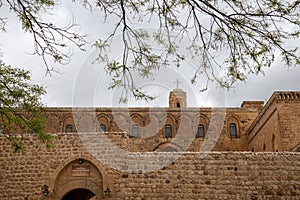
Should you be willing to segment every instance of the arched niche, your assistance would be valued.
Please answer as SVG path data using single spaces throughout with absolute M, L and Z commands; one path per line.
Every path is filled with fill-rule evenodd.
M 105 131 L 110 131 L 110 128 L 111 120 L 108 115 L 102 114 L 104 115 L 99 115 L 97 116 L 98 122 L 97 132 L 98 131 L 102 132 L 101 131 L 101 126 L 105 126 Z
M 77 132 L 74 119 L 71 115 L 66 115 L 63 120 L 63 123 L 62 132 L 66 132 L 66 127 L 71 125 L 73 129 L 72 128 L 72 132 Z
M 204 134 L 205 136 L 207 132 L 209 127 L 209 120 L 207 116 L 202 114 L 201 114 L 197 116 L 196 116 L 193 121 L 193 127 L 192 127 L 194 134 L 195 132 L 195 134 L 197 138 L 198 130 L 199 126 L 203 126 L 204 130 Z
M 132 114 L 131 113 L 130 119 L 130 123 L 131 125 L 135 124 L 141 126 L 145 125 L 143 123 L 143 121 L 142 116 L 136 113 Z
M 169 130 L 172 132 L 169 134 L 171 134 L 170 138 L 176 137 L 175 136 L 177 132 L 175 121 L 175 120 L 174 116 L 170 115 L 166 115 L 165 122 L 162 128 L 163 136 L 165 138 L 169 138 L 167 137 L 166 136 L 167 132 L 165 131 Z
M 240 126 L 238 117 L 234 116 L 230 116 L 229 118 L 228 116 L 227 123 L 227 130 L 229 137 L 234 138 L 239 138 L 240 136 Z

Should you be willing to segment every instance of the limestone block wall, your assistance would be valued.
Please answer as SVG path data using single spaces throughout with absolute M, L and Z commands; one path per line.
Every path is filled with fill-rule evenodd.
M 4 137 L 0 136 L 0 200 L 36 200 L 43 199 L 60 200 L 68 192 L 78 188 L 84 188 L 90 190 L 97 195 L 97 199 L 188 199 L 298 199 L 300 195 L 300 153 L 274 152 L 261 152 L 257 153 L 249 152 L 170 152 L 166 153 L 158 152 L 129 152 L 116 145 L 111 145 L 109 141 L 113 140 L 113 135 L 95 137 L 91 134 L 57 134 L 54 138 L 54 149 L 46 150 L 43 144 L 38 141 L 36 137 L 28 137 L 24 141 L 26 148 L 22 153 L 13 153 L 10 143 Z M 79 171 L 72 171 L 80 166 L 83 160 L 83 169 L 91 171 L 84 171 L 82 176 L 78 176 Z M 46 184 L 49 188 L 49 194 L 46 198 L 43 194 L 43 188 Z M 103 191 L 109 186 L 111 192 L 107 197 Z M 122 137 L 122 134 L 116 136 Z
M 300 151 L 299 145 L 300 143 L 300 92 L 282 92 L 277 95 L 277 104 L 279 116 L 280 131 L 283 149 L 286 151 L 296 151 L 296 150 Z M 297 148 L 298 145 L 298 150 Z
M 248 140 L 249 148 L 255 151 L 297 151 L 297 146 L 299 152 L 300 148 L 300 108 L 300 92 L 275 92 L 264 107 L 262 111 L 254 121 L 248 130 L 248 134 L 249 138 Z
M 298 199 L 300 194 L 299 171 L 299 155 L 289 154 L 284 154 L 260 153 L 256 154 L 248 153 L 219 153 L 216 152 L 208 154 L 202 158 L 195 154 L 191 154 L 187 153 L 170 165 L 160 170 L 154 172 L 143 174 L 124 174 L 120 174 L 121 178 L 115 180 L 114 185 L 117 199 L 214 199 Z
M 67 124 L 73 127 L 72 132 L 99 132 L 99 126 L 103 124 L 106 128 L 106 132 L 125 132 L 129 135 L 132 135 L 132 129 L 133 125 L 139 125 L 139 137 L 136 138 L 132 137 L 128 143 L 128 148 L 132 151 L 154 151 L 163 148 L 164 144 L 169 142 L 179 135 L 176 133 L 184 134 L 186 138 L 192 139 L 188 151 L 199 151 L 205 141 L 212 140 L 217 140 L 214 151 L 244 151 L 249 150 L 247 142 L 248 140 L 247 131 L 251 124 L 257 116 L 260 109 L 256 104 L 252 105 L 251 102 L 240 108 L 193 108 L 179 109 L 157 108 L 47 108 L 45 112 L 45 116 L 47 120 L 46 132 L 59 134 L 65 131 Z M 230 137 L 230 131 L 229 129 L 230 123 L 235 123 L 237 127 L 237 137 Z M 165 125 L 172 125 L 172 138 L 164 138 Z M 205 138 L 196 138 L 199 123 L 204 126 Z M 177 149 L 185 151 L 186 147 Z
M 261 151 L 281 151 L 283 150 L 281 142 L 280 128 L 277 109 L 274 104 L 274 106 L 270 107 L 270 109 L 264 113 L 264 115 L 256 125 L 250 132 L 249 149 L 256 152 Z

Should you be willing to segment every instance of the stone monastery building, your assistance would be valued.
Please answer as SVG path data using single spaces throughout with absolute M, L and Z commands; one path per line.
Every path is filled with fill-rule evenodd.
M 211 149 L 204 150 L 220 151 L 300 151 L 300 92 L 275 92 L 264 106 L 264 101 L 244 101 L 240 108 L 191 108 L 187 107 L 187 98 L 186 93 L 181 89 L 177 88 L 169 93 L 169 108 L 51 108 L 47 108 L 46 112 L 47 124 L 46 132 L 60 134 L 58 133 L 94 132 L 110 134 L 123 134 L 126 141 L 126 149 L 133 152 L 166 151 L 188 151 L 197 152 L 201 150 L 202 144 L 208 140 L 211 145 Z M 176 141 L 180 137 L 190 140 L 187 147 L 180 143 L 183 141 Z
M 45 115 L 47 120 L 46 131 L 54 135 L 54 147 L 47 150 L 33 134 L 29 135 L 25 142 L 26 148 L 23 152 L 14 153 L 9 142 L 4 137 L 0 136 L 0 199 L 17 200 L 49 199 L 55 200 L 137 199 L 142 200 L 159 199 L 300 199 L 300 92 L 274 92 L 267 102 L 259 101 L 244 101 L 239 108 L 188 108 L 186 93 L 181 89 L 177 88 L 169 93 L 169 108 L 46 108 Z

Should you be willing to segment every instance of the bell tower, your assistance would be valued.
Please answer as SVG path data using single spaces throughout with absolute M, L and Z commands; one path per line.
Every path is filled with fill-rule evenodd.
M 178 81 L 178 78 L 177 81 L 175 83 L 177 84 L 177 88 L 171 91 L 169 95 L 169 108 L 187 108 L 187 99 L 186 92 L 179 88 L 179 83 L 182 83 Z

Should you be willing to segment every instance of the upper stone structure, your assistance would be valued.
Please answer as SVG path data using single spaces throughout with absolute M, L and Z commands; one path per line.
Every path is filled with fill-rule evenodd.
M 169 108 L 187 108 L 187 97 L 186 92 L 185 92 L 181 89 L 179 88 L 175 88 L 177 89 L 172 90 L 169 95 Z
M 163 151 L 168 150 L 197 152 L 208 146 L 214 151 L 296 151 L 300 151 L 300 92 L 275 92 L 265 104 L 261 101 L 244 101 L 240 107 L 213 108 L 203 107 L 195 108 L 187 107 L 187 93 L 178 87 L 169 93 L 169 108 L 100 108 L 45 108 L 45 112 L 46 124 L 45 131 L 52 134 L 89 133 L 94 133 L 98 134 L 107 133 L 111 136 L 118 146 L 125 148 L 131 152 L 142 152 Z M 0 135 L 6 135 L 8 130 L 5 127 L 0 129 Z M 17 127 L 13 130 L 15 134 L 21 134 L 24 132 Z M 123 133 L 120 139 L 117 133 Z M 19 110 L 20 114 L 26 115 Z

